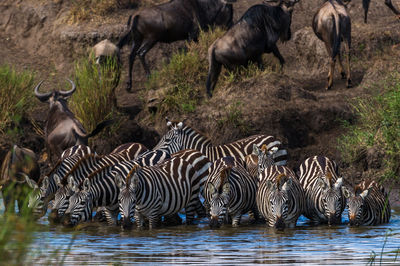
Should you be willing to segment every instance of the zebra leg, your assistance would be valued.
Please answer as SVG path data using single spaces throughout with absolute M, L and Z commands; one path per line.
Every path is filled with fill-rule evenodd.
M 137 227 L 141 229 L 143 229 L 145 226 L 145 219 L 144 217 L 139 211 L 135 210 L 135 220 L 137 224 Z
M 207 217 L 207 213 L 206 209 L 202 204 L 199 198 L 196 202 L 196 211 L 198 218 L 202 218 Z
M 158 214 L 157 212 L 152 212 L 154 213 L 150 214 L 148 218 L 149 218 L 149 229 L 153 229 L 157 227 L 161 218 Z
M 197 202 L 200 202 L 198 198 L 194 198 L 193 200 L 192 198 L 185 208 L 186 218 L 186 224 L 188 225 L 192 224 L 194 219 L 197 205 Z
M 95 216 L 93 217 L 93 221 L 98 222 L 103 222 L 107 221 L 106 210 L 106 208 L 102 207 L 98 207 Z
M 264 220 L 259 213 L 258 209 L 256 208 L 254 208 L 249 211 L 249 223 L 252 224 L 263 222 L 264 222 Z
M 104 211 L 105 215 L 106 215 L 107 223 L 110 225 L 117 225 L 118 213 L 118 206 L 117 204 L 115 208 L 115 206 L 110 207 L 106 207 Z
M 176 214 L 165 216 L 164 219 L 163 225 L 168 226 L 173 226 L 180 225 L 182 224 L 182 220 L 177 212 Z
M 234 227 L 238 227 L 240 224 L 241 216 L 242 216 L 240 212 L 239 212 L 233 216 L 232 219 L 232 226 Z

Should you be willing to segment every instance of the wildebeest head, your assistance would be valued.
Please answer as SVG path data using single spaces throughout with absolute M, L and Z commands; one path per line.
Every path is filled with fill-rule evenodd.
M 358 194 L 354 193 L 354 192 L 349 190 L 348 188 L 343 186 L 342 189 L 343 194 L 347 200 L 348 211 L 349 221 L 350 226 L 358 226 L 362 224 L 363 215 L 364 209 L 364 201 L 367 196 L 368 196 L 369 192 L 368 188 Z
M 40 93 L 39 90 L 40 86 L 42 85 L 43 81 L 39 82 L 39 84 L 35 87 L 34 91 L 35 95 L 40 101 L 45 102 L 49 102 L 50 106 L 50 109 L 59 103 L 65 105 L 67 99 L 75 92 L 76 88 L 76 86 L 72 80 L 68 79 L 67 80 L 71 83 L 72 87 L 70 90 L 66 91 L 61 91 L 53 90 L 52 92 Z
M 338 178 L 335 183 L 331 186 L 331 173 L 327 172 L 327 178 L 328 182 L 324 179 L 320 177 L 317 179 L 317 183 L 320 187 L 321 191 L 321 196 L 323 213 L 327 220 L 329 225 L 341 223 L 341 215 L 343 210 L 342 203 L 345 199 L 343 197 L 341 188 L 343 183 L 343 178 Z

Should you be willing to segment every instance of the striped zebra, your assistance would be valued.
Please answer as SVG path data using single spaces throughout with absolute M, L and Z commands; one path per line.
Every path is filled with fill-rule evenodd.
M 328 223 L 329 225 L 341 223 L 341 216 L 346 204 L 346 200 L 342 193 L 343 178 L 339 177 L 338 168 L 336 163 L 328 158 L 323 156 L 315 156 L 306 159 L 300 166 L 299 180 L 305 192 L 306 200 L 306 205 L 304 215 L 314 223 Z
M 226 221 L 225 218 L 232 218 L 232 227 L 236 227 L 240 224 L 241 216 L 250 211 L 256 216 L 258 213 L 256 203 L 257 179 L 249 174 L 243 166 L 234 157 L 228 156 L 219 159 L 215 161 L 210 168 L 208 178 L 205 185 L 205 203 L 210 214 L 210 227 L 218 227 Z
M 260 148 L 254 144 L 253 147 L 253 153 L 245 157 L 245 168 L 250 174 L 258 179 L 259 175 L 263 173 L 266 168 L 276 164 L 274 158 L 282 155 L 277 155 L 278 149 L 277 147 L 270 148 L 264 144 Z M 286 165 L 286 160 L 278 161 L 279 165 Z M 286 152 L 286 150 L 281 150 L 278 152 Z
M 291 228 L 295 227 L 297 221 L 300 215 L 303 213 L 305 205 L 305 197 L 303 189 L 294 172 L 289 168 L 285 166 L 274 166 L 276 165 L 264 169 L 264 172 L 260 174 L 260 181 L 257 193 L 257 199 L 256 199 L 259 212 L 263 216 L 270 227 L 274 227 L 281 230 L 287 227 Z
M 126 229 L 132 227 L 132 220 L 134 216 L 135 206 L 135 193 L 130 184 L 126 182 L 126 177 L 129 175 L 121 172 L 116 179 L 116 182 L 120 189 L 119 200 L 119 208 L 122 222 L 122 226 Z M 207 157 L 198 151 L 190 149 L 188 149 L 172 154 L 172 158 L 180 158 L 188 162 L 195 170 L 197 174 L 196 175 L 198 180 L 194 180 L 195 184 L 199 185 L 193 188 L 192 187 L 192 192 L 198 194 L 203 192 L 204 188 L 204 184 L 207 178 L 208 174 L 208 169 L 211 164 L 207 158 Z M 206 213 L 199 199 L 197 202 L 196 211 L 199 217 L 205 217 Z M 151 166 L 156 164 L 146 164 L 147 166 Z M 171 217 L 167 217 L 166 220 L 171 220 Z M 144 167 L 144 164 L 140 165 Z M 176 221 L 176 216 L 174 218 Z
M 154 166 L 146 167 L 139 167 L 132 168 L 125 181 L 127 187 L 132 191 L 133 197 L 131 197 L 135 202 L 135 218 L 137 226 L 141 228 L 144 227 L 144 218 L 149 218 L 149 225 L 150 229 L 156 227 L 163 216 L 166 217 L 176 214 L 185 207 L 186 219 L 186 223 L 189 224 L 193 221 L 199 199 L 198 191 L 195 187 L 199 187 L 197 173 L 190 163 L 178 157 L 175 157 Z M 117 175 L 116 179 L 121 179 L 116 182 L 122 182 L 122 177 Z
M 383 187 L 378 184 L 374 181 L 363 181 L 355 187 L 353 191 L 343 186 L 342 188 L 344 196 L 347 198 L 348 213 L 350 226 L 371 225 L 376 225 L 389 222 L 391 209 L 388 196 Z
M 183 122 L 172 122 L 167 119 L 167 125 L 170 129 L 161 139 L 154 149 L 167 146 L 168 150 L 171 154 L 186 149 L 194 149 L 199 151 L 208 157 L 211 162 L 226 156 L 231 156 L 244 162 L 245 160 L 245 156 L 252 153 L 254 143 L 259 147 L 265 144 L 271 149 L 275 147 L 278 148 L 280 156 L 276 156 L 275 161 L 278 164 L 285 163 L 287 158 L 287 151 L 281 148 L 281 142 L 275 139 L 274 137 L 265 135 L 254 135 L 228 144 L 213 146 L 210 140 L 206 137 L 188 126 L 184 126 Z M 165 143 L 169 142 L 168 145 Z
M 57 175 L 54 175 L 54 179 L 58 187 L 58 189 L 55 195 L 52 211 L 49 217 L 56 222 L 61 219 L 68 207 L 69 203 L 69 198 L 74 192 L 71 185 L 68 186 L 68 181 L 73 180 L 77 183 L 82 182 L 84 178 L 88 176 L 99 169 L 103 169 L 106 167 L 110 167 L 124 161 L 129 161 L 137 158 L 131 156 L 138 156 L 149 151 L 142 144 L 136 143 L 131 143 L 128 147 L 127 145 L 125 151 L 121 150 L 110 154 L 101 156 L 92 154 L 88 154 L 75 163 L 72 169 L 61 177 Z
M 35 190 L 30 194 L 28 206 L 34 209 L 34 213 L 40 216 L 44 216 L 47 211 L 48 206 L 49 202 L 53 199 L 58 187 L 54 179 L 54 174 L 64 174 L 70 170 L 73 166 L 73 162 L 77 162 L 82 157 L 88 154 L 92 154 L 92 150 L 88 146 L 82 145 L 76 145 L 67 149 L 62 153 L 60 158 L 55 165 L 46 176 L 41 177 L 37 183 L 33 182 L 27 183 Z

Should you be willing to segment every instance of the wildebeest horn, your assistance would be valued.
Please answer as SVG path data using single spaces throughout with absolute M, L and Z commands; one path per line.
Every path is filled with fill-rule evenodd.
M 76 86 L 72 80 L 68 79 L 67 79 L 71 84 L 72 85 L 72 89 L 67 91 L 62 91 L 58 92 L 61 93 L 59 94 L 65 97 L 72 95 L 76 89 Z
M 38 85 L 35 87 L 34 92 L 36 97 L 41 101 L 45 101 L 49 98 L 52 93 L 53 92 L 41 93 L 38 91 L 40 87 L 43 82 L 43 81 L 44 80 L 40 81 Z

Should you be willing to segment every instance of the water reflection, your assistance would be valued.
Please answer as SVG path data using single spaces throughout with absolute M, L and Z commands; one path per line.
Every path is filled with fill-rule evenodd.
M 384 251 L 393 251 L 400 248 L 400 211 L 392 212 L 391 224 L 374 226 L 349 228 L 346 224 L 329 227 L 325 225 L 310 226 L 305 218 L 301 217 L 297 227 L 283 231 L 277 231 L 262 225 L 244 225 L 238 228 L 224 226 L 217 230 L 211 230 L 205 220 L 196 225 L 190 226 L 179 226 L 156 229 L 151 231 L 134 229 L 129 231 L 123 230 L 118 227 L 100 225 L 95 223 L 88 223 L 74 230 L 60 226 L 48 225 L 46 218 L 40 221 L 41 225 L 35 235 L 35 242 L 33 246 L 33 253 L 40 251 L 41 254 L 50 254 L 59 248 L 58 254 L 63 254 L 73 240 L 71 250 L 65 259 L 66 264 L 72 265 L 81 264 L 112 264 L 116 263 L 127 264 L 135 263 L 162 264 L 210 264 L 227 265 L 250 264 L 303 264 L 311 265 L 332 264 L 345 265 L 356 264 L 366 264 L 372 252 L 377 253 L 377 263 L 379 263 L 381 251 L 386 239 Z M 382 263 L 399 263 L 395 252 L 382 254 Z M 36 263 L 49 262 L 49 257 L 37 256 Z

